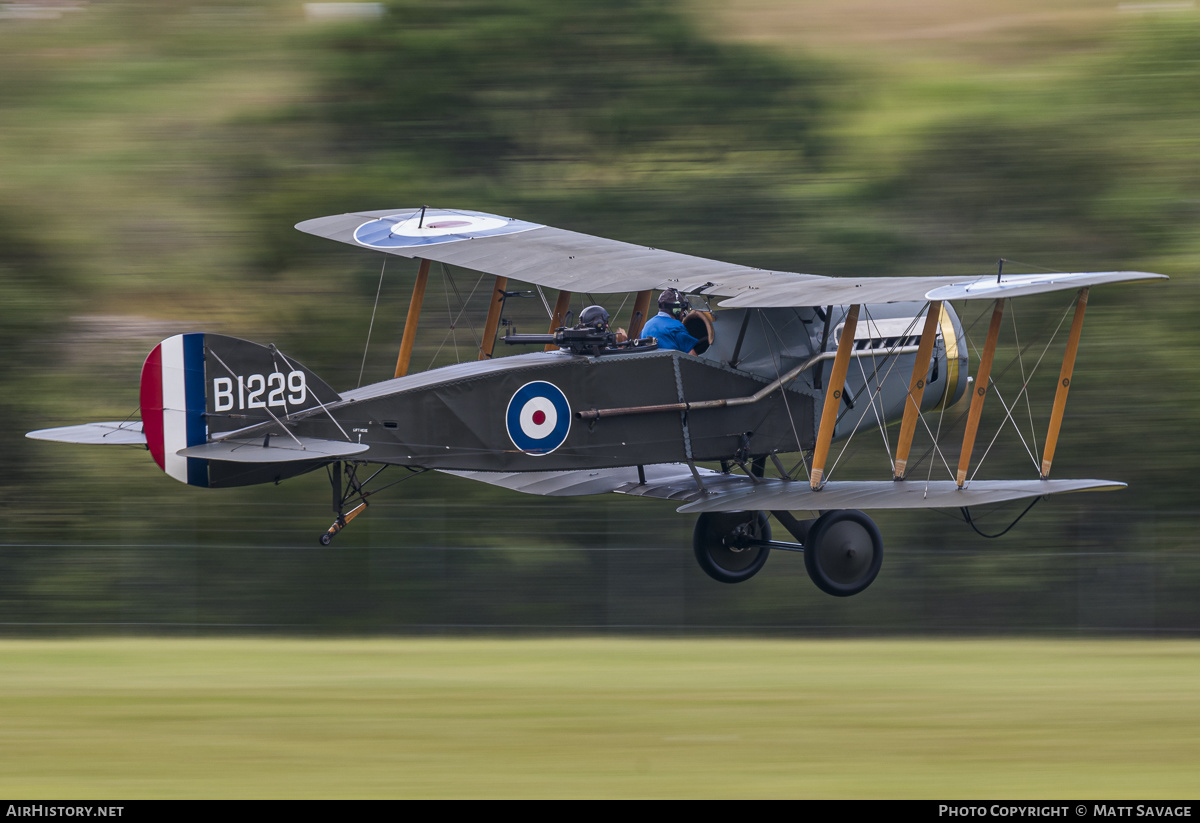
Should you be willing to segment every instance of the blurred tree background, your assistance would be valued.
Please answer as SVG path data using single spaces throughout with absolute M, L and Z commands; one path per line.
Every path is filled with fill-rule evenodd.
M 774 631 L 1190 631 L 1200 629 L 1200 568 L 1192 480 L 1200 466 L 1197 292 L 1200 202 L 1200 13 L 1190 4 L 984 2 L 843 0 L 413 2 L 330 5 L 293 2 L 46 2 L 0 6 L 0 411 L 0 503 L 8 525 L 0 542 L 0 621 L 11 630 L 372 632 L 472 629 Z M 941 513 L 880 514 L 889 553 L 873 588 L 845 602 L 812 588 L 797 557 L 777 555 L 754 581 L 732 588 L 709 581 L 690 557 L 691 522 L 663 502 L 600 498 L 566 501 L 522 496 L 436 475 L 398 486 L 325 549 L 315 543 L 331 518 L 323 473 L 288 481 L 285 489 L 192 491 L 162 476 L 143 451 L 60 446 L 23 440 L 25 430 L 135 415 L 140 361 L 161 337 L 201 329 L 277 344 L 340 388 L 390 377 L 414 266 L 301 235 L 291 226 L 315 215 L 422 204 L 482 210 L 744 264 L 833 275 L 990 273 L 1001 256 L 1017 270 L 1150 270 L 1172 275 L 1169 283 L 1094 291 L 1055 475 L 1128 480 L 1123 493 L 1073 496 L 1041 504 L 1005 538 L 986 542 Z M 430 286 L 415 365 L 424 368 L 474 358 L 488 284 L 471 271 L 438 272 Z M 546 317 L 540 299 L 511 300 L 507 316 L 523 330 L 541 331 Z M 1062 299 L 1020 310 L 1037 330 L 1061 316 Z M 629 315 L 624 295 L 605 302 Z

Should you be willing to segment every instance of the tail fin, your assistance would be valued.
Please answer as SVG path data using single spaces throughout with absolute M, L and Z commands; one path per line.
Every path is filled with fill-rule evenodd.
M 169 337 L 153 349 L 142 366 L 140 404 L 146 443 L 156 463 L 171 477 L 193 486 L 235 485 L 210 476 L 209 460 L 176 454 L 183 448 L 205 444 L 213 434 L 234 430 L 339 400 L 339 395 L 316 375 L 275 348 L 217 334 L 191 333 Z

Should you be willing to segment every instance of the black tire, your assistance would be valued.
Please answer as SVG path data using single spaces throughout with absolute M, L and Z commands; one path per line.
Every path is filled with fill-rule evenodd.
M 330 545 L 332 539 L 332 535 L 327 532 L 321 535 L 319 539 L 320 544 L 326 546 Z
M 697 520 L 693 537 L 694 552 L 701 569 L 713 579 L 725 583 L 738 583 L 750 579 L 764 566 L 769 554 L 769 546 L 746 546 L 741 542 L 746 539 L 771 540 L 771 530 L 768 518 L 764 511 L 702 513 Z
M 822 515 L 810 529 L 804 552 L 806 569 L 815 585 L 828 594 L 840 597 L 852 596 L 866 589 L 875 579 L 881 568 L 883 556 L 882 537 L 875 523 L 860 510 L 835 510 Z

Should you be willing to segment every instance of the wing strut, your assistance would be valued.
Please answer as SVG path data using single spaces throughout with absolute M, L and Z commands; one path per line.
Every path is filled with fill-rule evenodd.
M 903 480 L 910 448 L 921 406 L 930 359 L 939 325 L 941 310 L 941 301 L 931 301 L 929 307 L 912 374 L 897 449 L 894 472 L 894 480 Z
M 998 298 L 996 302 L 975 381 L 975 387 L 972 399 L 956 476 L 957 488 L 962 489 L 965 483 L 980 418 L 990 379 L 990 372 L 995 352 L 1004 309 L 1004 298 Z
M 854 343 L 854 335 L 860 308 L 859 304 L 853 304 L 850 308 L 845 320 L 826 394 L 813 459 L 810 481 L 810 486 L 814 491 L 820 488 L 825 464 L 835 428 L 846 376 Z
M 505 292 L 507 288 L 508 278 L 504 276 L 496 276 L 492 299 L 490 303 L 485 326 L 484 334 L 481 341 L 478 360 L 487 360 L 492 358 L 496 335 L 505 298 Z
M 421 259 L 404 327 L 401 345 L 395 371 L 395 377 L 405 376 L 409 366 L 428 277 L 430 263 L 429 259 Z
M 1048 478 L 1064 413 L 1068 393 L 1081 334 L 1081 330 L 1090 288 L 1085 287 L 1079 291 L 1076 303 L 1076 309 L 1061 369 L 1041 466 L 1041 476 L 1043 480 Z
M 640 338 L 641 331 L 647 319 L 651 300 L 652 290 L 644 290 L 638 292 L 636 297 L 632 315 L 628 332 L 629 339 L 635 340 Z
M 560 290 L 556 302 L 551 319 L 548 334 L 554 334 L 557 330 L 565 325 L 566 319 L 570 304 L 572 292 L 565 290 Z M 548 343 L 544 350 L 548 352 L 557 350 L 559 348 L 557 344 L 553 343 Z

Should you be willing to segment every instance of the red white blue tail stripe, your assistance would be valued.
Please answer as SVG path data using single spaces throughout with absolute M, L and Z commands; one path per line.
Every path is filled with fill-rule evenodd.
M 142 370 L 140 398 L 141 413 L 147 445 L 155 461 L 166 474 L 189 485 L 209 487 L 208 460 L 177 455 L 178 450 L 207 443 L 204 355 L 204 333 L 191 333 L 173 336 L 161 342 L 147 357 Z

